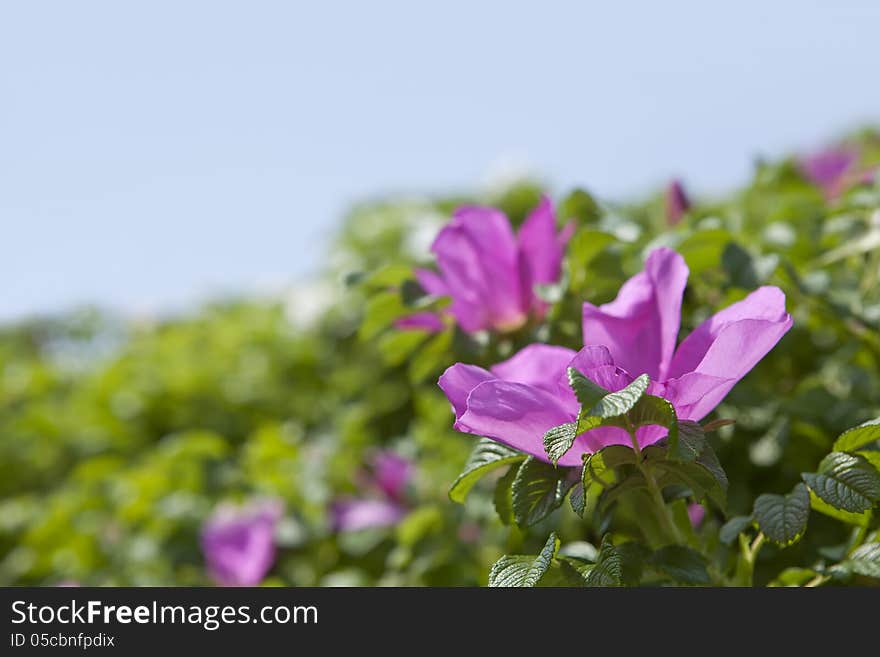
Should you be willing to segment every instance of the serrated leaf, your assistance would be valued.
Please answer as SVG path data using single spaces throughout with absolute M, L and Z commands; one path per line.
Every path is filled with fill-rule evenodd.
M 569 476 L 570 470 L 560 470 L 551 465 L 529 456 L 520 466 L 512 486 L 512 497 L 514 518 L 520 527 L 528 527 L 543 519 L 560 506 L 568 491 L 576 481 Z
M 809 496 L 807 488 L 801 482 L 787 495 L 762 494 L 756 499 L 753 508 L 753 516 L 760 530 L 773 542 L 783 547 L 789 546 L 799 540 L 806 528 L 810 510 Z
M 449 496 L 452 501 L 462 503 L 475 483 L 489 472 L 502 466 L 524 460 L 527 456 L 501 444 L 486 438 L 480 438 L 469 457 L 462 472 L 450 488 Z
M 716 455 L 711 446 L 707 443 L 704 450 L 698 457 L 696 462 L 710 472 L 726 495 L 727 490 L 729 486 L 729 480 Z
M 582 587 L 586 586 L 586 579 L 592 567 L 590 564 L 585 564 L 573 559 L 558 558 L 559 572 L 558 581 L 544 582 L 541 584 L 553 586 L 569 586 Z
M 693 585 L 709 585 L 711 581 L 707 569 L 707 562 L 702 555 L 689 547 L 677 545 L 668 545 L 656 551 L 651 558 L 651 564 L 658 570 L 662 572 L 678 583 Z
M 862 513 L 853 513 L 841 509 L 837 509 L 824 501 L 811 490 L 810 495 L 811 508 L 823 514 L 849 524 L 857 526 L 867 526 L 870 522 L 872 512 L 869 510 Z
M 723 543 L 729 545 L 734 543 L 739 535 L 753 526 L 753 520 L 752 516 L 737 516 L 732 518 L 723 525 L 719 532 L 719 540 Z
M 652 555 L 651 550 L 639 543 L 631 541 L 614 547 L 620 559 L 621 567 L 621 579 L 623 585 L 630 586 L 635 586 L 639 585 L 645 565 Z
M 876 418 L 846 431 L 839 436 L 832 447 L 833 451 L 838 452 L 853 452 L 871 443 L 880 439 L 880 418 Z
M 623 415 L 629 412 L 643 396 L 651 380 L 647 374 L 642 374 L 620 391 L 608 393 L 592 406 L 584 415 L 606 419 Z
M 659 483 L 662 489 L 669 485 L 680 484 L 690 489 L 698 500 L 708 497 L 715 505 L 722 509 L 726 508 L 726 477 L 721 481 L 700 462 L 657 461 L 653 466 L 661 472 Z
M 514 521 L 512 501 L 512 485 L 517 473 L 518 467 L 510 467 L 508 471 L 496 482 L 493 499 L 495 509 L 499 517 L 504 525 L 509 525 Z
M 669 457 L 675 460 L 682 461 L 695 461 L 703 451 L 707 444 L 703 428 L 696 422 L 689 420 L 680 420 L 678 423 L 678 430 L 677 439 L 673 439 L 670 435 L 669 444 Z
M 555 533 L 551 533 L 544 547 L 536 557 L 521 555 L 504 555 L 491 567 L 488 585 L 492 587 L 534 587 L 548 570 L 559 546 L 559 541 Z
M 572 509 L 578 516 L 583 517 L 586 507 L 585 489 L 582 481 L 575 484 L 571 491 L 569 498 L 570 504 Z
M 578 401 L 584 407 L 591 408 L 610 392 L 588 379 L 584 375 L 574 368 L 568 367 L 567 372 L 568 382 Z
M 622 585 L 622 561 L 619 553 L 613 545 L 609 537 L 607 535 L 603 538 L 596 564 L 590 571 L 586 579 L 587 586 L 594 587 L 616 587 Z
M 880 498 L 880 473 L 861 456 L 840 452 L 832 452 L 822 460 L 817 473 L 803 473 L 802 478 L 816 495 L 833 507 L 853 513 L 861 513 L 870 509 Z
M 621 445 L 613 445 L 604 448 L 599 451 L 585 457 L 581 477 L 585 497 L 591 494 L 595 494 L 598 489 L 614 483 L 613 469 L 625 464 L 634 464 L 636 460 L 635 452 L 631 449 Z
M 845 564 L 854 572 L 861 575 L 874 578 L 880 578 L 880 543 L 876 542 L 862 545 L 855 549 L 846 560 Z
M 650 395 L 643 395 L 628 414 L 628 419 L 633 428 L 654 425 L 665 427 L 669 433 L 666 439 L 672 442 L 678 440 L 679 424 L 673 405 L 667 400 L 661 397 Z
M 543 440 L 544 449 L 554 465 L 558 464 L 558 461 L 572 446 L 577 434 L 578 422 L 569 422 L 549 429 L 544 435 Z

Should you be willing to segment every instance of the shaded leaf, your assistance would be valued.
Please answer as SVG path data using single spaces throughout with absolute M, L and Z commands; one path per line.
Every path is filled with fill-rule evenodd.
M 756 498 L 753 509 L 753 516 L 761 531 L 773 542 L 783 547 L 793 544 L 801 537 L 806 529 L 810 509 L 809 496 L 806 486 L 799 482 L 788 495 L 763 494 Z
M 449 496 L 452 501 L 462 503 L 475 483 L 489 472 L 504 465 L 524 460 L 526 456 L 499 443 L 486 438 L 480 438 L 469 457 L 462 472 L 450 488 Z
M 754 522 L 752 516 L 737 516 L 732 518 L 721 527 L 719 534 L 719 538 L 722 543 L 729 545 L 733 544 L 737 539 L 738 535 L 752 527 Z
M 817 473 L 803 473 L 802 478 L 816 495 L 834 508 L 856 513 L 861 513 L 871 508 L 880 498 L 880 473 L 861 456 L 840 452 L 833 452 L 822 460 Z
M 656 551 L 651 558 L 651 563 L 655 568 L 668 576 L 676 582 L 692 585 L 709 585 L 711 581 L 707 569 L 707 562 L 702 555 L 689 547 L 677 545 L 668 545 Z
M 544 547 L 536 557 L 521 555 L 502 556 L 492 567 L 490 571 L 488 586 L 493 587 L 534 587 L 548 570 L 559 546 L 559 541 L 555 533 L 551 533 Z

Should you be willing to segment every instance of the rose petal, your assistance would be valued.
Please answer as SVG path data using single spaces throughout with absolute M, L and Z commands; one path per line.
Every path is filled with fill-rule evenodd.
M 433 271 L 426 269 L 418 268 L 414 270 L 414 274 L 419 284 L 427 294 L 435 296 L 449 296 L 449 289 L 446 283 L 440 275 Z
M 535 386 L 552 393 L 557 391 L 560 377 L 564 377 L 567 368 L 575 356 L 575 352 L 567 348 L 542 344 L 533 344 L 524 348 L 510 358 L 491 367 L 491 371 L 498 379 Z
M 766 286 L 757 289 L 742 300 L 726 308 L 703 322 L 683 341 L 676 352 L 669 370 L 668 378 L 677 378 L 689 372 L 697 371 L 713 376 L 738 379 L 745 375 L 776 343 L 791 326 L 791 317 L 785 310 L 785 295 L 778 287 Z M 727 329 L 742 321 L 757 322 L 748 325 L 753 328 L 753 334 L 741 336 L 748 340 L 753 337 L 757 342 L 743 345 L 743 353 L 730 353 L 727 358 L 721 358 L 722 354 L 716 349 L 712 359 L 706 360 L 710 348 Z M 738 332 L 726 339 L 732 340 Z
M 444 328 L 444 324 L 440 316 L 432 312 L 426 311 L 408 315 L 397 319 L 393 322 L 396 329 L 403 330 L 418 330 L 432 333 L 441 332 Z
M 456 363 L 448 368 L 438 380 L 439 387 L 443 390 L 454 409 L 457 421 L 467 409 L 467 398 L 471 391 L 479 384 L 497 378 L 487 370 L 476 366 L 460 363 Z
M 494 380 L 482 383 L 472 390 L 467 401 L 467 410 L 454 425 L 457 430 L 490 438 L 545 461 L 549 461 L 543 446 L 543 434 L 551 428 L 573 420 L 574 416 L 556 396 L 540 388 L 523 384 Z
M 554 209 L 548 197 L 542 196 L 540 203 L 530 214 L 520 228 L 518 236 L 519 261 L 524 307 L 532 307 L 541 312 L 545 311 L 547 304 L 535 295 L 534 286 L 538 284 L 548 284 L 556 282 L 559 278 L 563 253 L 563 245 L 557 236 Z
M 522 295 L 518 267 L 516 241 L 507 218 L 500 211 L 490 208 L 467 206 L 456 211 L 453 222 L 441 231 L 432 247 L 453 300 L 451 310 L 463 329 L 470 332 L 490 327 L 505 330 L 521 325 L 526 318 L 526 310 L 522 304 Z
M 585 345 L 604 345 L 608 347 L 616 363 L 635 376 L 646 372 L 653 380 L 663 380 L 674 352 L 680 321 L 680 312 L 683 292 L 687 281 L 688 269 L 682 257 L 667 247 L 651 251 L 643 271 L 631 278 L 624 284 L 615 300 L 598 308 L 589 303 L 583 305 L 583 335 Z

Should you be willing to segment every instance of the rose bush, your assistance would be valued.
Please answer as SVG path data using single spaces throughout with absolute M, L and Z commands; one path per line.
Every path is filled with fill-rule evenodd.
M 136 321 L 89 310 L 5 326 L 0 333 L 0 580 L 5 584 L 149 584 L 416 585 L 553 584 L 877 585 L 880 559 L 877 512 L 880 397 L 880 226 L 880 136 L 867 130 L 821 151 L 757 165 L 750 183 L 722 198 L 702 198 L 684 179 L 640 201 L 598 199 L 584 189 L 554 191 L 525 180 L 500 192 L 436 199 L 392 200 L 355 207 L 342 227 L 322 279 L 273 300 L 225 300 L 174 318 Z

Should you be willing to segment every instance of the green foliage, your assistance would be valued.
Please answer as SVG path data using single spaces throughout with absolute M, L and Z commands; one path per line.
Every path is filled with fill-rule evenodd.
M 857 514 L 867 511 L 880 500 L 880 473 L 866 460 L 861 456 L 834 451 L 820 463 L 818 473 L 803 473 L 803 479 L 814 493 L 825 502 L 837 509 Z
M 783 547 L 790 545 L 800 539 L 806 529 L 810 509 L 809 494 L 806 487 L 802 484 L 797 484 L 789 495 L 762 494 L 754 501 L 753 516 L 760 530 L 772 541 Z
M 449 496 L 452 501 L 462 503 L 473 486 L 478 481 L 489 472 L 500 467 L 526 459 L 525 455 L 489 439 L 484 438 L 479 440 L 468 458 L 463 470 L 453 484 L 449 491 Z
M 544 547 L 536 557 L 531 557 L 518 555 L 510 556 L 505 555 L 495 563 L 490 571 L 488 585 L 492 587 L 534 587 L 547 572 L 559 548 L 559 539 L 552 532 Z
M 520 527 L 527 527 L 541 521 L 554 510 L 560 506 L 571 486 L 576 482 L 570 475 L 570 470 L 558 470 L 553 466 L 529 456 L 520 466 L 512 485 L 512 505 L 514 518 Z
M 695 196 L 684 220 L 669 227 L 660 192 L 635 203 L 613 203 L 578 189 L 557 196 L 558 224 L 574 222 L 560 281 L 539 291 L 551 302 L 546 314 L 507 334 L 464 334 L 444 313 L 451 300 L 427 295 L 413 280 L 413 266 L 433 266 L 426 246 L 460 203 L 496 204 L 519 226 L 544 189 L 529 180 L 494 193 L 371 202 L 353 208 L 339 231 L 321 278 L 273 299 L 229 299 L 163 318 L 123 318 L 88 310 L 0 327 L 0 585 L 52 585 L 68 579 L 95 585 L 208 585 L 199 542 L 200 528 L 219 504 L 269 496 L 282 501 L 286 511 L 277 531 L 278 557 L 266 584 L 473 585 L 486 583 L 490 561 L 504 552 L 542 552 L 543 557 L 514 557 L 490 579 L 549 585 L 670 585 L 711 584 L 876 585 L 877 561 L 880 386 L 880 185 L 860 184 L 830 200 L 801 174 L 795 160 L 760 161 L 745 186 L 718 199 Z M 639 379 L 624 391 L 609 393 L 572 370 L 567 375 L 581 407 L 574 435 L 604 425 L 628 431 L 649 425 L 664 426 L 667 437 L 646 448 L 618 444 L 586 457 L 583 469 L 556 468 L 494 443 L 455 433 L 448 402 L 436 386 L 437 376 L 458 360 L 489 368 L 534 341 L 580 349 L 582 302 L 608 303 L 655 245 L 676 247 L 691 271 L 682 307 L 681 337 L 709 316 L 764 284 L 782 287 L 795 325 L 774 350 L 739 383 L 702 425 L 679 417 Z M 405 517 L 397 526 L 343 534 L 331 530 L 327 507 L 339 497 L 374 497 L 382 494 L 362 482 L 378 449 L 391 449 L 414 461 L 416 474 L 404 497 Z M 421 311 L 439 312 L 446 328 L 437 333 L 396 329 L 396 319 Z M 880 165 L 880 137 L 866 130 L 846 139 L 861 150 L 861 167 Z M 570 425 L 549 436 L 546 452 L 555 463 L 575 443 Z M 688 505 L 709 501 L 705 518 L 693 527 L 685 518 Z M 571 545 L 602 545 L 597 555 L 567 553 Z M 798 487 L 788 496 L 765 496 Z M 767 547 L 764 538 L 789 548 Z

